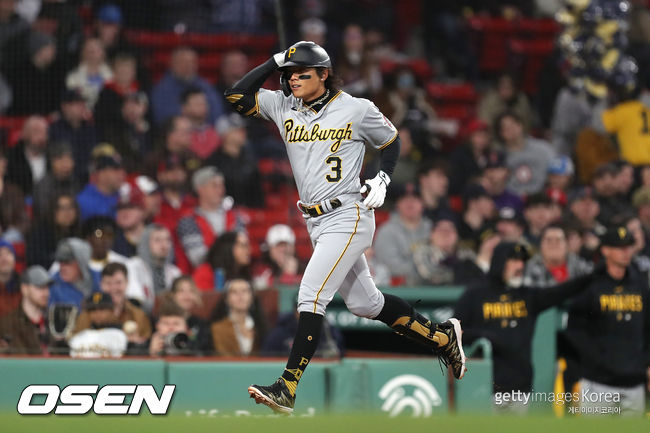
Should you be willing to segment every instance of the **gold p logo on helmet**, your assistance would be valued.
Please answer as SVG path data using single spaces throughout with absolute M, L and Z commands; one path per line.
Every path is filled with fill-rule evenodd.
M 295 53 L 296 49 L 295 47 L 291 47 L 288 52 L 287 57 L 288 58 L 290 58 L 293 53 Z
M 627 234 L 627 230 L 623 227 L 619 227 L 618 230 L 618 234 L 620 239 L 624 239 Z

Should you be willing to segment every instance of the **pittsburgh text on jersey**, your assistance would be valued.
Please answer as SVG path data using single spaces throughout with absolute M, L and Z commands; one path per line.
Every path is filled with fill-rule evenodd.
M 352 136 L 352 122 L 347 123 L 345 128 L 332 128 L 322 129 L 317 122 L 309 130 L 304 125 L 295 125 L 294 119 L 287 119 L 284 123 L 285 139 L 287 143 L 300 142 L 310 142 L 331 140 L 335 140 L 330 150 L 335 153 L 339 148 L 343 140 L 351 140 Z

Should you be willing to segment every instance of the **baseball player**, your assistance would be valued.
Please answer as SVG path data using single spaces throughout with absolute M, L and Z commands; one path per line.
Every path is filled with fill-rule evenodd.
M 240 113 L 273 121 L 277 126 L 285 143 L 300 197 L 297 207 L 304 215 L 314 250 L 301 282 L 298 298 L 299 324 L 287 365 L 281 377 L 270 386 L 251 385 L 247 390 L 255 401 L 266 405 L 276 412 L 290 414 L 293 410 L 297 385 L 317 347 L 326 308 L 338 290 L 350 311 L 356 315 L 382 321 L 399 333 L 431 348 L 446 364 L 451 366 L 456 379 L 462 378 L 466 370 L 459 320 L 452 319 L 436 325 L 419 314 L 407 303 L 398 297 L 382 294 L 374 284 L 363 252 L 371 245 L 375 228 L 374 209 L 383 205 L 388 184 L 399 154 L 400 141 L 396 130 L 371 101 L 353 97 L 337 88 L 329 56 L 323 48 L 312 42 L 300 41 L 252 70 L 225 93 L 226 98 Z M 381 168 L 375 177 L 361 185 L 360 176 L 366 143 L 381 151 Z M 282 90 L 272 91 L 259 88 L 275 70 L 280 70 Z

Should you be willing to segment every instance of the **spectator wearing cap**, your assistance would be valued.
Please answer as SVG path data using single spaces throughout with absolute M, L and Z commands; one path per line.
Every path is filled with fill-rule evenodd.
M 613 163 L 605 163 L 597 168 L 594 174 L 592 181 L 594 196 L 600 206 L 600 212 L 597 219 L 604 225 L 608 225 L 617 215 L 628 213 L 632 210 L 628 203 L 624 202 L 619 195 L 619 187 L 616 182 L 619 173 L 619 169 L 617 165 Z
M 220 142 L 220 138 L 214 126 L 207 121 L 208 111 L 208 103 L 206 95 L 203 90 L 197 87 L 188 87 L 181 95 L 181 107 L 180 114 L 190 120 L 192 124 L 192 132 L 190 149 L 198 156 L 202 159 L 206 158 L 218 148 Z
M 495 125 L 500 140 L 503 144 L 507 155 L 506 163 L 510 172 L 508 187 L 515 193 L 521 196 L 535 193 L 541 191 L 546 181 L 548 167 L 554 157 L 554 153 L 549 142 L 526 135 L 523 123 L 518 115 L 510 110 L 501 114 L 496 120 Z
M 118 152 L 123 158 L 125 169 L 128 173 L 139 173 L 144 170 L 143 155 L 147 155 L 151 151 L 152 145 L 151 128 L 147 119 L 148 99 L 144 92 L 139 91 L 126 94 L 123 99 L 120 109 L 120 116 L 116 124 L 109 128 L 102 129 L 102 140 L 112 144 Z
M 152 107 L 154 120 L 157 124 L 161 124 L 170 118 L 181 113 L 181 96 L 186 89 L 193 87 L 201 89 L 207 98 L 208 108 L 207 122 L 212 124 L 225 112 L 223 100 L 217 97 L 215 89 L 204 79 L 198 75 L 198 54 L 190 47 L 178 47 L 172 53 L 169 70 L 152 90 Z
M 253 272 L 254 276 L 254 285 L 257 290 L 273 287 L 277 284 L 295 285 L 299 283 L 302 277 L 299 261 L 295 254 L 295 235 L 291 227 L 284 224 L 277 224 L 270 227 L 267 232 L 262 254 L 261 261 L 255 268 Z
M 243 118 L 238 114 L 234 113 L 220 118 L 217 123 L 217 129 L 221 139 L 221 146 L 206 160 L 206 165 L 214 166 L 220 170 L 224 176 L 226 189 L 236 204 L 248 207 L 258 208 L 264 206 L 264 196 L 261 182 L 261 178 L 256 160 L 247 144 L 247 134 Z
M 125 96 L 140 91 L 140 85 L 136 78 L 137 59 L 132 55 L 127 53 L 121 53 L 116 55 L 112 61 L 113 79 L 106 82 L 100 93 L 94 108 L 94 118 L 101 136 L 104 135 L 105 131 L 110 128 L 119 127 L 121 118 L 121 109 L 123 105 Z
M 16 270 L 16 253 L 12 244 L 3 239 L 0 239 L 0 316 L 16 308 L 20 301 L 19 275 Z
M 178 222 L 183 216 L 190 214 L 197 204 L 196 198 L 188 192 L 188 172 L 181 158 L 176 155 L 170 155 L 158 163 L 156 177 L 160 186 L 161 203 L 160 210 L 154 220 L 154 222 L 165 226 L 173 233 L 175 233 Z
M 126 292 L 128 285 L 128 272 L 126 266 L 120 263 L 110 263 L 101 271 L 101 277 L 100 288 L 103 293 L 109 295 L 112 302 L 113 310 L 112 312 L 115 319 L 115 323 L 120 325 L 122 330 L 125 332 L 130 343 L 139 344 L 144 343 L 151 335 L 151 323 L 146 313 L 141 309 L 132 304 L 126 297 Z M 73 334 L 92 327 L 93 323 L 90 312 L 84 311 L 77 317 L 73 331 Z
M 124 256 L 129 257 L 136 255 L 138 245 L 144 231 L 146 224 L 152 222 L 160 212 L 161 206 L 161 196 L 158 184 L 147 176 L 142 175 L 137 177 L 131 182 L 124 183 L 120 189 L 120 201 L 117 208 L 116 219 L 117 230 L 113 247 L 114 251 Z
M 78 181 L 85 183 L 88 178 L 88 173 L 92 150 L 98 141 L 98 135 L 94 124 L 89 121 L 90 115 L 84 99 L 82 95 L 78 89 L 69 89 L 64 92 L 61 102 L 59 119 L 52 123 L 50 127 L 50 136 L 53 141 L 59 141 L 68 143 L 71 147 L 74 161 L 74 174 Z
M 34 29 L 26 37 L 23 44 L 23 39 L 13 47 L 16 51 L 4 56 L 2 66 L 5 77 L 13 92 L 13 103 L 7 114 L 13 116 L 41 115 L 46 116 L 58 110 L 61 95 L 61 91 L 64 87 L 65 69 L 64 56 L 58 53 L 56 39 L 50 35 Z
M 176 249 L 178 266 L 185 272 L 189 272 L 194 268 L 204 262 L 208 250 L 218 236 L 227 231 L 238 229 L 242 224 L 238 217 L 237 211 L 232 208 L 232 199 L 226 196 L 224 177 L 215 167 L 207 166 L 196 171 L 192 178 L 192 186 L 198 197 L 198 205 L 193 209 L 192 213 L 180 219 L 176 230 L 180 248 Z
M 46 270 L 40 266 L 31 266 L 26 270 L 21 279 L 20 288 L 21 297 L 19 306 L 4 317 L 0 317 L 0 353 L 23 354 L 46 354 L 49 341 L 49 332 L 46 313 L 52 281 Z
M 493 200 L 484 188 L 478 184 L 469 184 L 465 190 L 463 198 L 464 209 L 458 227 L 458 236 L 462 245 L 472 250 L 476 251 L 478 246 L 480 233 L 484 230 L 486 226 L 495 216 L 495 205 Z
M 138 301 L 143 309 L 148 313 L 152 311 L 156 296 L 168 291 L 174 279 L 181 275 L 179 268 L 173 264 L 174 251 L 171 235 L 168 229 L 163 226 L 155 224 L 149 224 L 145 230 L 138 245 L 137 254 L 128 260 L 127 264 L 129 279 L 129 284 L 127 290 L 127 297 Z
M 446 164 L 439 162 L 427 163 L 422 166 L 418 173 L 418 189 L 424 208 L 424 215 L 433 221 L 437 219 L 441 216 L 453 213 L 449 206 L 447 199 L 449 180 Z
M 6 182 L 16 185 L 22 191 L 25 196 L 31 196 L 33 191 L 33 186 L 45 176 L 47 170 L 46 151 L 49 140 L 48 124 L 46 119 L 40 116 L 31 116 L 25 122 L 23 126 L 21 140 L 12 148 L 7 153 L 7 171 L 5 177 Z
M 474 118 L 465 126 L 463 131 L 467 140 L 453 151 L 450 157 L 450 165 L 452 168 L 450 178 L 450 194 L 461 194 L 465 189 L 466 184 L 473 179 L 479 177 L 488 164 L 488 157 L 490 152 L 491 136 L 488 124 L 482 120 Z
M 75 164 L 72 148 L 68 142 L 54 142 L 49 145 L 46 153 L 48 170 L 44 177 L 39 182 L 35 184 L 33 192 L 33 213 L 36 219 L 44 218 L 46 212 L 52 208 L 52 202 L 57 195 L 64 193 L 74 196 L 80 191 L 80 187 L 78 179 L 74 174 Z
M 635 191 L 632 197 L 632 203 L 636 211 L 637 216 L 641 222 L 643 229 L 646 233 L 650 233 L 650 187 L 641 187 Z
M 243 230 L 225 232 L 218 237 L 207 252 L 205 263 L 196 268 L 192 275 L 193 280 L 196 282 L 198 288 L 204 291 L 222 291 L 227 281 L 234 279 L 244 279 L 251 282 L 252 276 L 252 265 L 250 239 Z
M 574 172 L 574 165 L 572 161 L 569 157 L 562 155 L 553 158 L 548 167 L 547 188 L 553 190 L 558 190 L 567 193 L 572 183 Z
M 573 299 L 569 306 L 569 318 L 567 336 L 577 351 L 577 358 L 581 368 L 580 387 L 599 394 L 609 392 L 619 396 L 619 402 L 598 402 L 597 406 L 619 406 L 623 415 L 642 416 L 645 410 L 645 387 L 650 373 L 648 355 L 650 344 L 650 293 L 647 278 L 631 265 L 635 241 L 633 236 L 624 226 L 614 226 L 609 228 L 601 238 L 601 252 L 604 259 L 604 269 L 597 278 L 592 281 L 584 292 Z M 580 404 L 592 408 L 597 404 L 586 399 Z
M 506 163 L 506 154 L 500 151 L 490 151 L 487 156 L 487 162 L 479 182 L 483 186 L 494 201 L 497 209 L 506 207 L 521 211 L 523 208 L 523 201 L 518 195 L 509 190 L 507 184 L 509 173 Z
M 93 37 L 89 37 L 83 43 L 81 51 L 81 58 L 79 64 L 76 68 L 69 72 L 66 78 L 66 87 L 69 89 L 78 89 L 86 102 L 87 106 L 92 110 L 105 83 L 113 79 L 113 73 L 106 61 L 106 57 L 104 48 L 100 39 Z
M 126 352 L 128 345 L 128 339 L 114 313 L 114 304 L 110 295 L 103 292 L 96 292 L 84 299 L 81 316 L 87 317 L 91 325 L 87 328 L 76 332 L 68 341 L 71 357 L 86 357 L 90 358 L 107 357 L 120 357 Z
M 50 293 L 49 305 L 60 304 L 69 304 L 74 305 L 80 310 L 82 302 L 86 297 L 99 290 L 98 286 L 94 284 L 93 277 L 89 267 L 89 263 L 91 258 L 91 246 L 85 241 L 78 238 L 66 238 L 59 242 L 55 254 L 55 260 L 59 265 L 59 269 L 52 275 L 53 282 Z
M 418 245 L 413 252 L 413 258 L 420 280 L 416 284 L 432 285 L 455 284 L 460 284 L 471 280 L 468 270 L 475 257 L 474 252 L 465 247 L 459 247 L 459 239 L 457 229 L 453 217 L 443 216 L 434 222 L 427 245 Z
M 392 214 L 389 220 L 380 227 L 375 238 L 374 249 L 377 260 L 387 266 L 391 273 L 392 283 L 415 284 L 420 278 L 413 259 L 413 251 L 419 246 L 427 243 L 430 235 L 432 224 L 431 220 L 423 216 L 424 208 L 422 200 L 416 191 L 414 185 L 408 184 L 397 194 L 396 209 Z
M 35 222 L 27 239 L 26 253 L 28 265 L 39 265 L 48 268 L 52 265 L 55 259 L 55 252 L 58 244 L 62 239 L 72 237 L 78 237 L 81 235 L 80 224 L 80 211 L 74 194 L 64 192 L 56 194 L 52 198 L 50 204 Z
M 590 273 L 593 267 L 592 264 L 569 251 L 568 239 L 564 228 L 560 225 L 553 223 L 545 227 L 542 231 L 539 252 L 532 257 L 526 264 L 524 275 L 524 284 L 544 288 L 549 287 L 573 278 Z
M 538 193 L 532 195 L 527 198 L 524 213 L 524 217 L 527 227 L 525 235 L 526 240 L 534 247 L 539 247 L 541 235 L 544 228 L 553 222 L 553 202 L 545 193 Z
M 115 218 L 117 205 L 119 201 L 119 189 L 123 182 L 124 178 L 124 172 L 120 156 L 117 154 L 102 154 L 94 159 L 93 166 L 92 181 L 77 195 L 77 199 L 81 212 L 81 219 L 85 220 L 95 215 Z
M 509 207 L 503 207 L 498 211 L 495 223 L 495 228 L 497 232 L 501 237 L 503 241 L 524 243 L 525 223 L 524 219 L 521 214 L 514 209 Z

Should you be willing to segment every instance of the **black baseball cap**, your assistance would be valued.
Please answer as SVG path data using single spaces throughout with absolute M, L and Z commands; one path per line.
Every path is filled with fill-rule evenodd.
M 616 247 L 624 247 L 631 246 L 635 244 L 635 240 L 632 234 L 626 227 L 620 226 L 615 226 L 607 229 L 604 234 L 600 238 L 601 246 Z
M 106 293 L 102 292 L 95 292 L 86 298 L 84 302 L 84 308 L 89 311 L 107 309 L 113 309 L 113 302 L 111 296 Z

